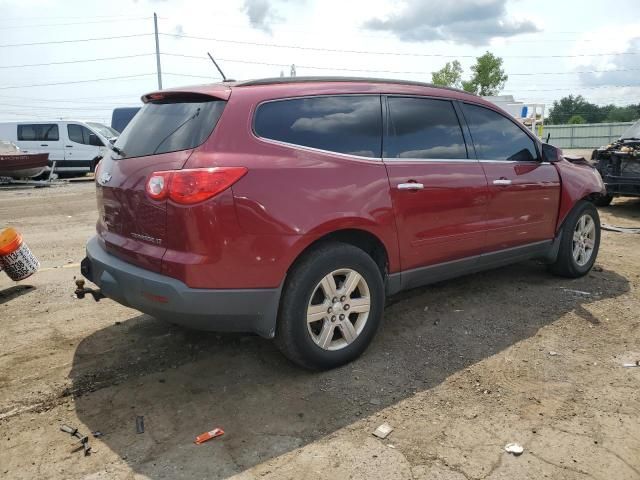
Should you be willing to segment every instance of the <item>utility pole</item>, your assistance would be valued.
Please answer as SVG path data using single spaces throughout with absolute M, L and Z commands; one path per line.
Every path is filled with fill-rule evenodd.
M 162 91 L 162 76 L 161 69 L 160 53 L 159 44 L 157 15 L 154 11 L 154 21 L 155 39 L 156 53 L 157 69 L 158 89 Z

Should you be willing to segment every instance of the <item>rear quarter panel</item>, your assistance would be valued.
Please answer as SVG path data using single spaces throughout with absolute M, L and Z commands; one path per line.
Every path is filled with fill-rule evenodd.
M 586 165 L 574 164 L 566 160 L 562 160 L 554 164 L 560 175 L 562 187 L 558 218 L 556 227 L 558 230 L 569 213 L 579 201 L 593 194 L 601 194 L 605 193 L 605 187 L 601 177 L 596 169 Z

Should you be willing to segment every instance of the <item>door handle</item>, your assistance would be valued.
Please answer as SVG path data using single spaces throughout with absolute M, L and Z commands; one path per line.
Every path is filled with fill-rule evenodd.
M 72 146 L 74 145 L 65 145 L 65 147 L 70 148 L 74 147 Z
M 419 190 L 424 188 L 424 186 L 422 183 L 410 182 L 408 183 L 402 183 L 397 185 L 398 190 Z
M 42 144 L 39 146 L 46 147 L 49 145 L 47 144 Z
M 512 181 L 508 179 L 495 179 L 497 180 L 493 180 L 493 184 L 496 185 L 503 186 L 507 186 L 512 184 Z

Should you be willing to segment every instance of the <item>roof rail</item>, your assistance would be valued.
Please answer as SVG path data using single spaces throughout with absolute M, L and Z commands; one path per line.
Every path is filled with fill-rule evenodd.
M 474 94 L 455 88 L 439 86 L 429 83 L 415 81 L 380 78 L 358 77 L 324 76 L 300 76 L 296 77 L 277 77 L 257 79 L 237 82 L 233 86 L 238 87 L 253 86 L 272 85 L 294 83 L 329 82 L 347 82 L 370 83 L 382 83 L 419 86 L 425 87 L 442 89 L 466 93 L 474 96 Z

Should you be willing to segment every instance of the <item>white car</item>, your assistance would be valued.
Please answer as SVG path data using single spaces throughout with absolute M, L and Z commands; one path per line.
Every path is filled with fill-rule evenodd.
M 118 136 L 118 132 L 102 124 L 82 121 L 17 121 L 0 123 L 0 140 L 10 141 L 17 145 L 23 153 L 49 153 L 49 169 L 55 161 L 55 172 L 60 173 L 75 173 L 82 174 L 94 170 L 97 163 L 107 150 L 107 143 Z

